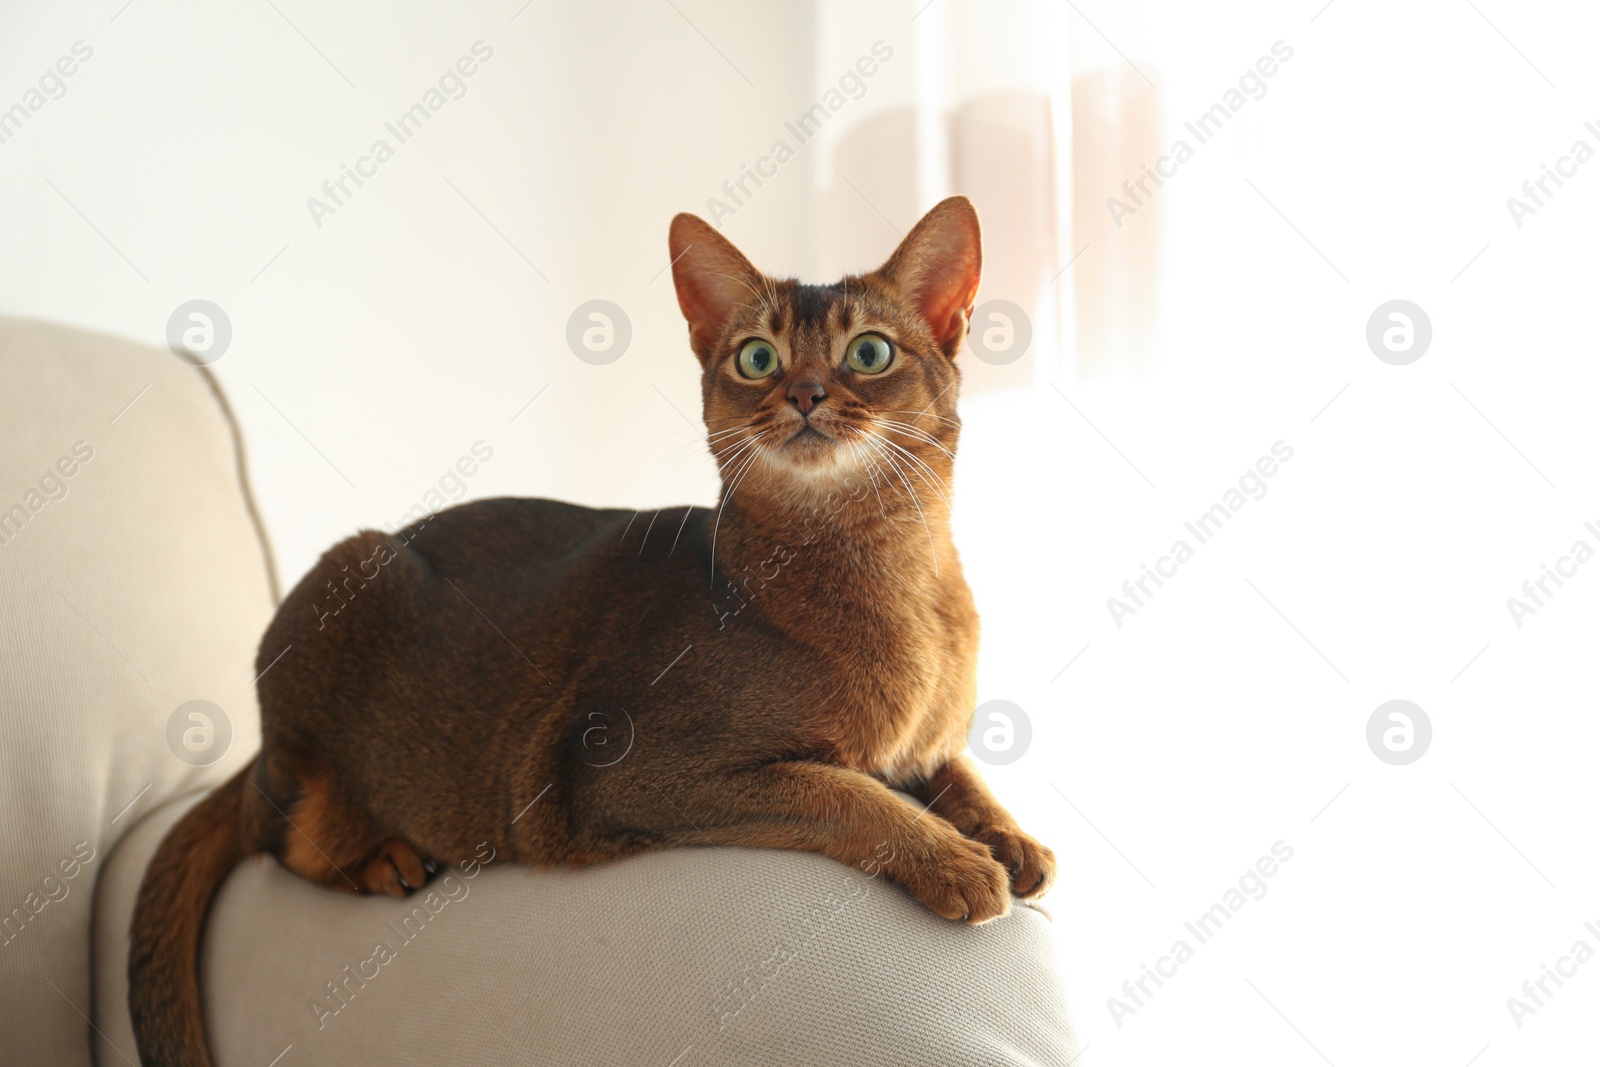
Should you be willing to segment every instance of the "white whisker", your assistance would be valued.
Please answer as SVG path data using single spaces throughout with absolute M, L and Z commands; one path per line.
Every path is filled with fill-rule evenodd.
M 883 457 L 898 474 L 919 515 L 928 537 L 933 564 L 935 577 L 938 577 L 938 556 L 930 528 L 914 488 L 911 484 L 909 479 L 894 457 L 886 452 L 882 452 Z M 878 436 L 877 440 L 885 444 L 890 444 L 884 439 Z
M 725 489 L 722 500 L 719 505 L 713 531 L 710 559 L 710 586 L 714 591 L 715 573 L 715 558 L 716 542 L 720 527 L 720 518 L 727 504 L 732 497 L 732 492 L 743 475 L 762 453 L 752 447 L 739 468 L 729 481 L 732 488 Z M 770 431 L 763 430 L 748 440 L 752 446 Z
M 671 493 L 675 493 L 678 487 L 691 476 L 699 472 L 708 461 L 715 460 L 718 465 L 719 474 L 724 463 L 729 462 L 743 449 L 750 446 L 761 434 L 726 446 L 720 451 L 712 450 L 710 455 L 701 457 L 700 462 L 684 473 L 672 487 Z M 657 507 L 642 539 L 639 553 L 641 557 L 654 524 L 667 505 L 666 500 Z
M 936 414 L 925 410 L 921 411 L 914 411 L 910 409 L 878 409 L 887 414 L 906 414 L 914 416 L 937 419 L 957 427 L 961 425 L 960 420 Z
M 929 445 L 937 449 L 954 462 L 954 454 L 935 438 L 927 432 L 897 421 L 884 419 L 879 419 L 876 424 Z
M 878 489 L 876 474 L 878 467 L 876 460 L 871 458 L 869 453 L 868 462 L 872 465 L 866 469 L 869 481 L 878 502 L 881 517 L 887 518 L 887 510 Z M 866 441 L 860 430 L 856 428 L 855 432 L 857 440 L 848 443 L 853 455 L 856 459 L 858 469 L 862 467 L 860 455 L 863 445 L 870 446 L 870 442 Z
M 865 431 L 902 456 L 911 464 L 911 468 L 921 480 L 937 493 L 947 508 L 950 504 L 948 489 L 942 478 L 921 459 L 902 446 L 871 431 Z M 929 475 L 933 476 L 931 481 Z

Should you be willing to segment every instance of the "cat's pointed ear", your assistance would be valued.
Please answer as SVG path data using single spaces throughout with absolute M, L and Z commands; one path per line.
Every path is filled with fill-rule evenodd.
M 737 310 L 750 305 L 764 284 L 764 279 L 737 248 L 709 224 L 695 215 L 684 213 L 673 218 L 669 233 L 669 249 L 674 282 L 680 308 L 689 325 L 691 347 L 704 364 L 714 356 L 713 347 L 720 338 L 729 319 Z
M 964 342 L 981 272 L 981 239 L 977 214 L 970 200 L 963 196 L 954 196 L 941 201 L 922 218 L 876 274 L 890 281 L 901 293 L 915 305 L 927 321 L 940 348 L 949 358 L 954 358 Z

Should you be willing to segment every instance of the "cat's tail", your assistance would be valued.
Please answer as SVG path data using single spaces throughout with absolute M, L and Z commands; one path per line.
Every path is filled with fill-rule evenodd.
M 254 849 L 247 840 L 245 796 L 252 763 L 192 808 L 166 835 L 147 868 L 133 914 L 128 972 L 130 1013 L 139 1055 L 144 1067 L 210 1067 L 203 1022 L 198 975 L 199 944 L 206 915 L 218 887 L 241 859 Z

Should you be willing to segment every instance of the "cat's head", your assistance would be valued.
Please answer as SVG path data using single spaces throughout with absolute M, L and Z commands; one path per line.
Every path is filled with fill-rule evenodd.
M 969 199 L 957 196 L 942 201 L 924 216 L 879 269 L 827 285 L 808 285 L 764 276 L 720 233 L 695 215 L 678 214 L 670 229 L 670 252 L 679 305 L 688 322 L 691 347 L 702 364 L 704 417 L 725 482 L 824 491 L 853 474 L 884 478 L 896 485 L 932 474 L 947 482 L 956 439 L 957 354 L 964 341 L 981 270 L 979 221 Z

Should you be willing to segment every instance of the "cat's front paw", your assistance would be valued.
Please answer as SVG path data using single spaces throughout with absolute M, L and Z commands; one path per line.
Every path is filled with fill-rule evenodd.
M 930 910 L 943 917 L 976 925 L 1007 914 L 1011 905 L 1007 871 L 991 856 L 989 848 L 974 841 L 952 835 L 941 847 L 925 859 L 901 866 L 893 872 L 895 879 Z
M 1056 862 L 1053 851 L 1013 825 L 982 829 L 972 836 L 974 840 L 986 846 L 995 860 L 1009 872 L 1011 892 L 1021 898 L 1030 899 L 1045 895 L 1056 877 Z

